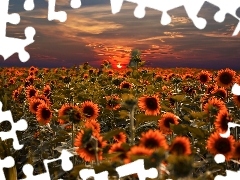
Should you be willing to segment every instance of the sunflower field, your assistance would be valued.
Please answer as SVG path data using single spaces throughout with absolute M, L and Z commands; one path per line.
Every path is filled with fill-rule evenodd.
M 208 70 L 185 68 L 175 68 L 171 69 L 140 67 L 136 68 L 114 69 L 107 67 L 108 62 L 104 61 L 101 68 L 93 68 L 88 63 L 70 68 L 39 68 L 35 67 L 25 68 L 1 68 L 0 75 L 1 88 L 0 93 L 0 100 L 3 105 L 3 111 L 11 110 L 15 122 L 24 118 L 28 124 L 27 130 L 17 133 L 20 144 L 24 144 L 23 148 L 17 151 L 12 148 L 12 139 L 0 141 L 0 155 L 2 159 L 8 156 L 15 157 L 15 166 L 9 169 L 3 169 L 7 180 L 22 179 L 26 177 L 22 170 L 23 164 L 31 164 L 34 168 L 34 176 L 45 172 L 43 160 L 46 159 L 58 158 L 62 150 L 66 149 L 74 155 L 71 159 L 73 166 L 72 170 L 65 172 L 61 167 L 61 162 L 57 161 L 49 164 L 51 179 L 64 179 L 75 180 L 80 179 L 79 170 L 87 168 L 94 169 L 96 173 L 108 170 L 110 179 L 119 179 L 115 168 L 139 159 L 144 159 L 146 170 L 153 167 L 158 170 L 158 180 L 172 179 L 213 179 L 217 175 L 226 175 L 226 170 L 239 171 L 240 145 L 238 126 L 230 129 L 231 135 L 227 138 L 221 137 L 219 133 L 225 133 L 228 129 L 228 122 L 240 124 L 240 96 L 231 94 L 231 88 L 234 83 L 240 84 L 239 72 L 227 68 L 219 70 Z M 11 125 L 7 120 L 0 124 L 1 131 L 7 131 L 11 130 Z M 226 161 L 222 163 L 216 163 L 213 157 L 217 154 L 224 154 Z M 120 179 L 135 180 L 139 177 L 135 174 Z

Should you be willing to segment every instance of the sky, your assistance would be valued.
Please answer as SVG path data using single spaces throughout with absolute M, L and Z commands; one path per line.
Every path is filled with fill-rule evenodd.
M 80 8 L 76 9 L 71 8 L 70 4 L 70 0 L 56 0 L 56 11 L 64 11 L 68 14 L 66 22 L 52 21 L 48 21 L 48 0 L 35 0 L 35 9 L 32 11 L 25 11 L 23 7 L 24 0 L 10 0 L 9 13 L 18 13 L 22 19 L 18 25 L 7 24 L 7 36 L 10 37 L 25 39 L 24 30 L 26 27 L 31 26 L 35 28 L 36 34 L 34 38 L 35 42 L 25 48 L 30 55 L 30 59 L 24 63 L 20 61 L 17 53 L 5 60 L 0 55 L 0 67 L 28 67 L 32 66 L 41 67 L 70 67 L 88 62 L 92 67 L 99 67 L 103 60 L 109 60 L 115 68 L 118 63 L 124 66 L 129 63 L 129 55 L 132 49 L 139 49 L 142 53 L 141 58 L 147 62 L 145 66 L 169 68 L 180 67 L 188 67 L 213 69 L 232 68 L 230 69 L 240 70 L 240 53 L 239 49 L 240 41 L 240 32 L 238 36 L 231 36 L 238 22 L 233 16 L 227 15 L 223 23 L 216 22 L 213 17 L 219 8 L 206 2 L 203 6 L 199 13 L 199 17 L 204 17 L 207 21 L 207 26 L 202 30 L 195 27 L 191 19 L 188 18 L 184 7 L 177 8 L 168 12 L 172 17 L 172 21 L 169 25 L 163 26 L 160 22 L 162 12 L 147 8 L 145 17 L 141 19 L 136 18 L 133 13 L 136 5 L 125 1 L 120 12 L 116 14 L 112 14 L 110 0 L 81 0 L 82 4 Z

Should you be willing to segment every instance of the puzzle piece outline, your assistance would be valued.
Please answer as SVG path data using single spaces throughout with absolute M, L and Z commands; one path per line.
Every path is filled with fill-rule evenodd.
M 11 56 L 15 53 L 18 53 L 19 58 L 21 62 L 25 62 L 29 60 L 30 56 L 28 52 L 25 51 L 25 47 L 33 43 L 34 41 L 33 37 L 35 36 L 35 29 L 32 27 L 26 27 L 24 32 L 26 39 L 21 39 L 10 37 L 6 37 L 6 27 L 8 22 L 15 25 L 19 24 L 21 18 L 20 18 L 19 14 L 16 13 L 8 14 L 9 2 L 9 0 L 1 0 L 0 3 L 0 18 L 1 16 L 0 23 L 0 55 L 2 55 L 4 59 L 5 60 Z
M 50 177 L 49 169 L 48 168 L 48 164 L 62 159 L 61 166 L 64 171 L 68 171 L 72 169 L 73 168 L 73 164 L 70 159 L 70 157 L 74 156 L 73 154 L 64 149 L 63 149 L 60 156 L 57 158 L 48 160 L 48 159 L 43 160 L 44 166 L 46 171 L 47 172 L 36 175 L 33 175 L 33 171 L 34 169 L 32 165 L 30 164 L 25 164 L 22 169 L 24 174 L 26 175 L 26 178 L 19 180 L 42 180 L 44 177 L 44 180 L 51 180 Z
M 28 125 L 26 120 L 22 119 L 21 119 L 15 123 L 13 120 L 13 118 L 10 110 L 2 112 L 2 102 L 0 102 L 0 123 L 4 121 L 6 121 L 10 122 L 12 127 L 10 131 L 6 132 L 0 132 L 0 137 L 3 141 L 7 139 L 13 139 L 13 148 L 16 150 L 20 150 L 25 145 L 20 145 L 18 139 L 16 132 L 17 131 L 23 131 L 27 129 Z
M 232 35 L 233 36 L 239 35 L 238 34 L 240 30 L 240 18 L 236 14 L 237 9 L 240 7 L 240 1 L 238 0 L 231 0 L 227 1 L 223 0 L 200 0 L 196 1 L 188 0 L 170 0 L 166 1 L 148 0 L 110 0 L 112 12 L 112 14 L 116 14 L 116 13 L 120 12 L 122 6 L 124 1 L 137 4 L 137 5 L 134 11 L 134 16 L 138 18 L 143 18 L 145 15 L 145 8 L 148 8 L 160 11 L 162 12 L 161 23 L 163 25 L 167 25 L 171 22 L 171 18 L 169 14 L 167 12 L 174 9 L 178 7 L 184 7 L 188 16 L 193 22 L 194 25 L 199 29 L 203 29 L 206 27 L 207 23 L 206 19 L 202 18 L 203 17 L 198 17 L 198 14 L 205 2 L 207 2 L 220 8 L 220 9 L 214 16 L 215 21 L 220 23 L 224 21 L 227 14 L 229 14 L 236 18 L 239 21 Z

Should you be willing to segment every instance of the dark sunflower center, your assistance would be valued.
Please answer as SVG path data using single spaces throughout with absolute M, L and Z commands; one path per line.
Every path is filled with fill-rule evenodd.
M 221 119 L 221 129 L 225 131 L 227 131 L 228 127 L 229 117 L 228 119 L 227 115 L 224 115 Z
M 144 145 L 145 147 L 151 149 L 159 147 L 159 143 L 156 139 L 152 138 L 148 138 L 145 142 Z
M 227 97 L 226 96 L 226 95 L 225 91 L 219 90 L 215 93 L 218 95 L 223 98 Z
M 94 112 L 94 109 L 92 107 L 88 106 L 86 106 L 85 108 L 84 106 L 83 112 L 85 115 L 90 117 L 93 116 Z
M 171 149 L 170 152 L 172 153 L 176 153 L 177 155 L 181 155 L 185 153 L 186 152 L 186 148 L 183 143 L 177 142 L 179 143 L 175 143 Z
M 204 74 L 202 75 L 200 75 L 200 81 L 203 83 L 207 82 L 208 78 L 208 76 Z
M 232 75 L 230 73 L 226 72 L 225 72 L 221 74 L 219 78 L 219 81 L 220 79 L 221 83 L 226 84 L 226 85 L 231 83 L 233 79 Z
M 224 154 L 230 152 L 231 150 L 231 145 L 228 139 L 226 138 L 222 138 L 218 139 L 215 143 L 215 148 L 220 154 Z
M 63 110 L 63 115 L 69 115 L 70 111 L 74 108 L 70 107 L 68 107 Z
M 238 145 L 235 149 L 235 152 L 239 157 L 240 153 L 240 146 Z
M 158 107 L 158 103 L 156 99 L 157 98 L 150 97 L 146 99 L 146 105 L 148 109 L 152 110 L 156 110 Z
M 130 88 L 130 84 L 128 83 L 124 83 L 122 86 L 122 88 L 126 88 L 129 89 Z
M 118 105 L 118 103 L 116 99 L 113 99 L 109 100 L 107 104 L 109 105 L 107 106 L 114 107 Z
M 29 96 L 31 97 L 35 96 L 36 92 L 36 90 L 32 89 L 29 91 Z
M 174 124 L 174 119 L 172 118 L 166 118 L 164 121 L 164 126 L 168 128 L 170 128 L 170 123 L 173 124 Z
M 43 108 L 41 114 L 44 120 L 45 119 L 46 120 L 50 118 L 51 114 L 50 110 L 46 108 Z

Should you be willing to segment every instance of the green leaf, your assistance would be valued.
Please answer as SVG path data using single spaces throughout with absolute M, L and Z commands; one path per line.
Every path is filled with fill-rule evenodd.
M 161 117 L 161 115 L 155 116 L 150 115 L 146 115 L 142 113 L 135 115 L 136 120 L 137 124 L 144 123 L 142 122 L 156 121 L 160 119 Z
M 179 102 L 183 101 L 185 99 L 185 95 L 174 95 L 176 96 L 172 96 L 171 98 L 176 101 Z
M 124 119 L 128 117 L 129 117 L 129 112 L 126 110 L 123 110 L 119 111 L 120 118 Z
M 205 135 L 202 129 L 193 127 L 190 127 L 189 125 L 188 129 L 192 134 L 193 136 L 197 137 L 204 138 Z
M 176 133 L 178 135 L 186 135 L 189 131 L 187 126 L 188 125 L 180 124 L 175 125 L 170 123 L 170 129 L 172 129 L 174 133 Z

